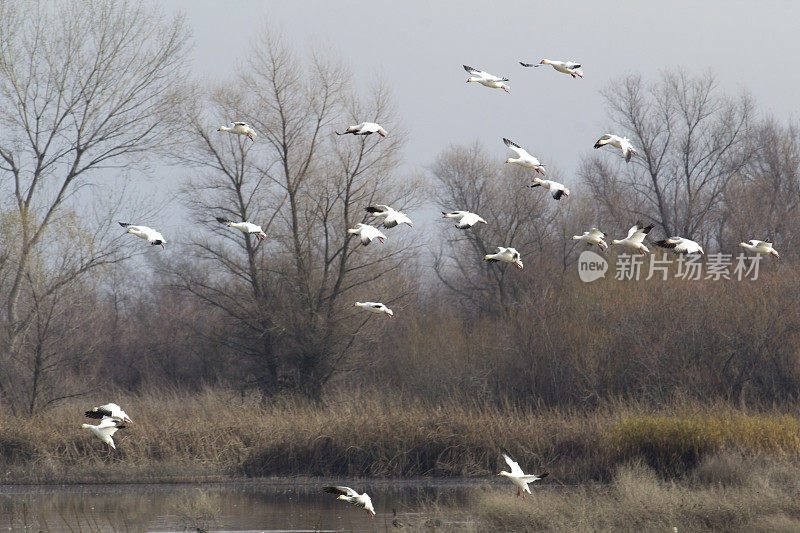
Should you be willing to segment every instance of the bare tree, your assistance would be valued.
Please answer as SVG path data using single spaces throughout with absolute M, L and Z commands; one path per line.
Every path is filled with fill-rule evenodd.
M 466 231 L 454 229 L 449 222 L 442 228 L 443 244 L 436 258 L 434 270 L 438 277 L 456 297 L 469 301 L 479 309 L 496 311 L 506 309 L 522 289 L 525 272 L 517 272 L 505 265 L 495 265 L 482 261 L 485 254 L 494 253 L 497 246 L 514 247 L 520 252 L 528 270 L 534 269 L 540 264 L 538 256 L 552 244 L 552 225 L 561 206 L 543 189 L 526 189 L 532 171 L 490 159 L 482 148 L 476 144 L 470 147 L 458 146 L 448 148 L 438 157 L 431 170 L 436 198 L 443 211 L 468 210 L 478 214 L 487 220 L 487 226 L 478 225 Z M 570 200 L 557 202 L 563 204 Z
M 187 33 L 179 16 L 162 23 L 160 14 L 136 3 L 96 2 L 90 8 L 78 1 L 52 2 L 5 2 L 0 9 L 0 167 L 7 199 L 3 207 L 17 226 L 7 259 L 2 263 L 3 299 L 2 340 L 4 347 L 0 364 L 22 356 L 42 308 L 41 302 L 55 296 L 95 268 L 124 260 L 131 252 L 117 245 L 109 232 L 115 223 L 108 216 L 100 222 L 85 219 L 79 233 L 63 256 L 54 255 L 47 242 L 53 238 L 53 229 L 63 227 L 88 199 L 80 194 L 103 169 L 121 169 L 143 159 L 143 155 L 163 145 L 169 137 L 169 123 L 163 120 L 175 106 L 175 79 L 181 79 Z M 0 372 L 0 397 L 14 408 L 21 396 L 16 389 L 21 380 L 11 380 L 7 372 Z M 46 257 L 61 268 L 47 269 L 47 279 L 39 278 L 35 286 L 27 282 L 33 261 Z
M 742 172 L 733 179 L 725 193 L 725 207 L 718 230 L 720 241 L 735 247 L 738 242 L 752 238 L 773 240 L 782 254 L 794 254 L 800 244 L 800 129 L 796 124 L 782 125 L 772 119 L 767 119 L 756 126 L 751 137 L 752 154 Z
M 271 393 L 288 387 L 316 395 L 357 346 L 357 336 L 368 319 L 352 308 L 357 295 L 391 302 L 403 293 L 402 283 L 378 292 L 380 281 L 411 261 L 402 236 L 409 228 L 392 228 L 386 245 L 374 244 L 365 248 L 349 236 L 346 229 L 366 219 L 365 207 L 374 202 L 394 204 L 402 197 L 408 205 L 410 188 L 393 185 L 392 176 L 404 135 L 394 124 L 389 93 L 378 84 L 363 103 L 346 86 L 347 74 L 340 65 L 330 64 L 313 54 L 308 62 L 300 61 L 281 38 L 267 32 L 256 44 L 237 82 L 241 87 L 259 87 L 259 91 L 213 91 L 203 109 L 192 111 L 190 150 L 181 159 L 203 171 L 184 192 L 184 199 L 197 221 L 210 229 L 208 238 L 193 238 L 191 248 L 197 267 L 182 265 L 175 271 L 181 287 L 226 316 L 232 332 L 228 337 L 229 347 L 246 357 L 250 382 Z M 362 121 L 380 122 L 389 132 L 388 138 L 334 136 L 334 128 Z M 262 243 L 216 222 L 215 216 L 260 224 L 268 236 Z M 246 120 L 258 133 L 257 141 L 214 131 L 228 120 Z
M 667 235 L 679 234 L 691 238 L 700 238 L 715 227 L 726 186 L 742 169 L 753 149 L 747 139 L 754 113 L 752 101 L 746 96 L 729 98 L 721 94 L 712 76 L 692 77 L 682 71 L 664 73 L 657 83 L 648 84 L 638 75 L 629 76 L 613 83 L 603 94 L 608 105 L 613 133 L 629 136 L 639 153 L 628 165 L 619 156 L 615 164 L 607 163 L 609 154 L 595 154 L 583 163 L 581 174 L 596 198 L 606 209 L 611 218 L 628 220 L 641 219 L 655 221 Z

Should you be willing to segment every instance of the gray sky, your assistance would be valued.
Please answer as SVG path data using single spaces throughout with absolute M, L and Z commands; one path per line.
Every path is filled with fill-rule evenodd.
M 605 111 L 597 91 L 624 74 L 638 72 L 652 79 L 663 69 L 682 66 L 692 73 L 713 72 L 726 92 L 749 91 L 762 109 L 781 117 L 796 115 L 800 71 L 791 59 L 800 46 L 796 22 L 800 19 L 800 2 L 691 1 L 663 2 L 628 1 L 532 2 L 462 1 L 244 1 L 164 2 L 165 9 L 184 11 L 194 32 L 196 71 L 222 77 L 247 53 L 250 42 L 266 22 L 280 30 L 302 50 L 314 45 L 329 48 L 351 66 L 357 80 L 367 80 L 378 74 L 392 87 L 409 139 L 404 158 L 411 166 L 428 165 L 445 145 L 480 140 L 495 151 L 500 162 L 508 155 L 500 137 L 509 137 L 568 173 L 564 178 L 569 183 L 581 155 L 589 152 L 596 138 L 604 132 Z M 511 95 L 474 84 L 467 85 L 462 63 L 510 78 Z M 535 62 L 543 57 L 581 61 L 586 78 L 577 80 L 549 68 L 523 69 L 517 61 Z
M 381 76 L 393 90 L 403 125 L 410 135 L 404 153 L 408 173 L 428 165 L 447 144 L 481 141 L 495 154 L 499 165 L 510 154 L 500 139 L 505 136 L 521 144 L 548 165 L 560 168 L 566 185 L 575 186 L 574 173 L 582 156 L 591 153 L 594 141 L 605 132 L 606 114 L 598 91 L 625 74 L 639 72 L 647 79 L 654 79 L 662 70 L 681 66 L 694 75 L 713 71 L 722 89 L 731 94 L 746 90 L 753 95 L 759 108 L 782 119 L 797 117 L 800 71 L 791 59 L 800 46 L 797 25 L 800 15 L 800 2 L 704 1 L 647 2 L 643 1 L 513 2 L 452 0 L 444 1 L 251 1 L 221 2 L 217 0 L 169 1 L 159 3 L 166 11 L 183 11 L 194 33 L 195 73 L 222 80 L 248 52 L 251 41 L 266 24 L 280 31 L 303 52 L 315 46 L 326 49 L 350 66 L 356 83 Z M 510 78 L 511 95 L 475 84 L 467 84 L 463 63 Z M 524 69 L 517 61 L 536 62 L 542 58 L 581 61 L 586 77 L 577 80 L 548 68 Z

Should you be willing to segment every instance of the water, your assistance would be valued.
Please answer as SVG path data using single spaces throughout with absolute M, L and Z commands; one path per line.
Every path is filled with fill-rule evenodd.
M 423 503 L 459 504 L 465 501 L 469 492 L 481 483 L 474 480 L 373 480 L 357 482 L 327 481 L 312 481 L 193 484 L 141 484 L 38 486 L 34 485 L 0 486 L 0 531 L 96 532 L 101 531 L 195 531 L 199 529 L 213 531 L 392 531 L 392 510 L 396 508 L 399 519 L 412 525 L 423 526 L 425 518 L 418 513 Z M 336 500 L 336 496 L 320 492 L 322 486 L 343 483 L 370 494 L 378 514 L 371 520 L 364 510 Z

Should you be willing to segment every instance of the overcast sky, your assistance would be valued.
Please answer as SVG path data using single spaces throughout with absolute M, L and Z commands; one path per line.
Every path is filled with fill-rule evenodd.
M 598 91 L 625 74 L 638 72 L 652 80 L 664 69 L 682 67 L 694 75 L 712 71 L 726 93 L 750 92 L 760 109 L 782 118 L 798 118 L 800 73 L 794 57 L 800 45 L 797 26 L 800 15 L 800 2 L 704 1 L 648 2 L 644 1 L 514 2 L 452 0 L 444 1 L 238 1 L 198 0 L 157 2 L 164 10 L 184 12 L 192 29 L 196 74 L 223 79 L 248 52 L 251 42 L 266 24 L 280 31 L 303 52 L 315 47 L 327 49 L 350 66 L 356 84 L 380 76 L 392 87 L 403 125 L 410 135 L 404 153 L 407 171 L 417 170 L 432 163 L 437 154 L 449 144 L 482 141 L 502 163 L 509 154 L 501 139 L 505 135 L 525 147 L 547 164 L 560 168 L 566 185 L 575 185 L 574 173 L 582 156 L 591 153 L 594 141 L 605 132 L 606 112 Z M 475 84 L 466 84 L 465 64 L 510 78 L 511 95 Z M 580 61 L 586 77 L 577 80 L 548 68 L 524 69 L 517 61 L 536 62 L 543 58 Z
M 713 72 L 726 92 L 750 91 L 761 108 L 780 116 L 797 117 L 800 70 L 793 58 L 800 47 L 800 2 L 691 1 L 663 2 L 625 1 L 535 2 L 461 1 L 236 1 L 201 0 L 190 2 L 160 2 L 166 9 L 184 11 L 193 30 L 195 69 L 206 75 L 223 77 L 248 50 L 251 41 L 266 22 L 283 32 L 302 51 L 314 46 L 329 48 L 351 66 L 356 82 L 380 75 L 390 84 L 410 139 L 404 154 L 409 165 L 427 165 L 446 144 L 482 140 L 503 160 L 508 155 L 500 137 L 507 136 L 569 173 L 603 131 L 607 118 L 598 91 L 624 74 L 638 72 L 652 79 L 663 69 L 681 66 L 694 73 Z M 510 78 L 511 95 L 475 84 L 466 85 L 462 63 Z M 542 58 L 576 60 L 582 63 L 586 78 L 575 79 L 547 68 L 525 69 L 517 61 L 536 62 Z

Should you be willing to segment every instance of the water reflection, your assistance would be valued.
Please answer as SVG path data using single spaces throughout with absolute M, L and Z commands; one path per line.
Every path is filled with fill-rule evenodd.
M 81 485 L 59 486 L 0 486 L 0 529 L 15 531 L 73 532 L 78 531 L 194 531 L 198 530 L 234 531 L 384 531 L 392 529 L 392 510 L 396 509 L 401 520 L 410 524 L 423 519 L 417 513 L 422 503 L 458 504 L 464 502 L 475 481 L 388 480 L 357 482 L 346 481 L 355 488 L 369 492 L 375 504 L 377 514 L 373 520 L 362 510 L 338 501 L 330 495 L 321 493 L 321 486 L 333 483 L 342 483 L 346 480 L 211 484 Z

